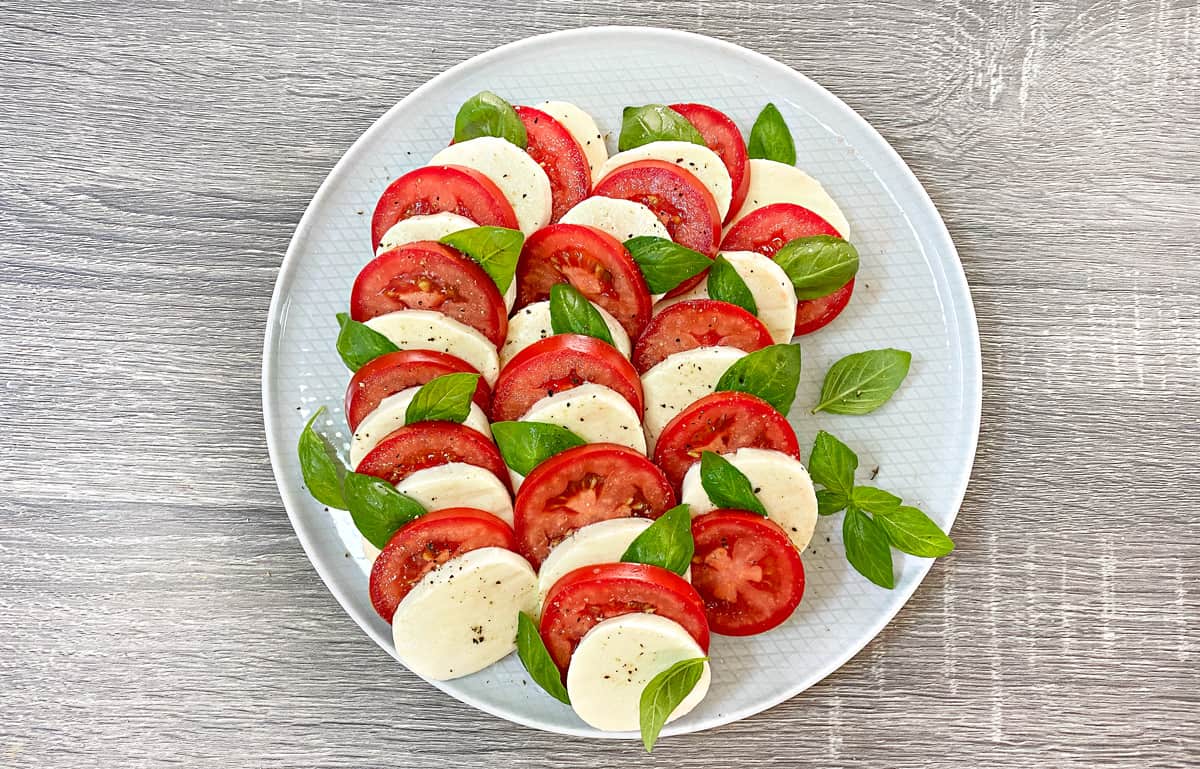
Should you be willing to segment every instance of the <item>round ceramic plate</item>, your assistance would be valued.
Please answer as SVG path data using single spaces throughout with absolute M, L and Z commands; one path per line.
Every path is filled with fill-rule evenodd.
M 380 646 L 392 653 L 390 627 L 372 611 L 359 536 L 345 512 L 328 511 L 305 493 L 295 453 L 296 439 L 309 415 L 321 405 L 329 408 L 324 430 L 344 441 L 348 437 L 341 403 L 349 375 L 335 351 L 336 313 L 345 309 L 354 275 L 372 257 L 369 224 L 375 201 L 391 180 L 423 163 L 449 141 L 457 108 L 479 90 L 494 90 L 516 105 L 554 99 L 574 102 L 596 117 L 614 152 L 622 107 L 647 103 L 702 102 L 724 110 L 747 132 L 764 103 L 775 102 L 793 131 L 800 167 L 821 181 L 846 213 L 862 261 L 853 300 L 838 321 L 802 339 L 804 373 L 791 417 L 806 456 L 818 429 L 829 430 L 857 451 L 864 477 L 878 468 L 874 483 L 919 506 L 948 530 L 962 500 L 974 455 L 980 415 L 981 385 L 979 342 L 968 287 L 947 230 L 920 183 L 882 137 L 840 100 L 793 70 L 760 54 L 711 38 L 668 30 L 612 27 L 571 30 L 523 40 L 480 55 L 438 76 L 396 104 L 354 143 L 323 183 L 303 217 L 286 254 L 271 303 L 264 356 L 264 410 L 271 460 L 287 512 L 311 561 L 341 605 Z M 705 729 L 744 718 L 796 695 L 837 669 L 873 638 L 905 603 L 930 568 L 931 561 L 896 554 L 897 585 L 890 591 L 877 588 L 853 571 L 844 558 L 839 515 L 819 520 L 812 545 L 803 555 L 808 581 L 804 601 L 790 620 L 772 632 L 749 638 L 713 637 L 711 691 L 699 707 L 664 730 L 668 735 Z M 561 733 L 610 737 L 583 724 L 571 710 L 527 683 L 521 663 L 513 656 L 473 676 L 433 685 L 467 704 L 517 723 Z M 808 415 L 828 366 L 848 353 L 885 346 L 911 350 L 914 360 L 906 383 L 891 401 L 870 416 Z

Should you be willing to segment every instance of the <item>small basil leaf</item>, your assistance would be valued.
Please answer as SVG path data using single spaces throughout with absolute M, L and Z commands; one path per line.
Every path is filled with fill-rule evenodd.
M 865 513 L 852 505 L 846 510 L 843 522 L 843 537 L 847 559 L 858 572 L 876 585 L 889 589 L 894 588 L 894 575 L 892 567 L 891 552 L 888 539 L 880 525 Z
M 523 123 L 513 107 L 506 101 L 491 91 L 482 91 L 465 101 L 455 117 L 454 142 L 462 142 L 486 136 L 503 138 L 523 149 L 527 147 L 527 133 Z
M 787 124 L 774 103 L 768 103 L 760 113 L 752 127 L 748 143 L 748 156 L 753 159 L 766 159 L 789 165 L 796 165 L 796 154 L 793 139 Z
M 900 506 L 890 512 L 877 514 L 875 519 L 886 535 L 891 545 L 908 554 L 923 557 L 938 557 L 946 555 L 954 550 L 954 542 L 924 513 L 916 507 L 908 506 Z
M 686 504 L 681 504 L 668 510 L 632 541 L 620 559 L 623 562 L 648 564 L 660 567 L 681 575 L 689 569 L 694 550 L 694 541 L 692 537 L 690 507 Z
M 847 497 L 839 492 L 834 491 L 830 489 L 821 489 L 816 492 L 819 515 L 825 516 L 834 514 L 844 509 L 849 503 Z
M 575 287 L 565 283 L 552 285 L 550 292 L 550 310 L 552 330 L 554 334 L 577 334 L 595 337 L 611 345 L 614 344 L 609 327 L 600 313 Z
M 884 490 L 868 486 L 855 486 L 851 495 L 851 503 L 861 510 L 874 514 L 880 514 L 895 511 L 901 504 L 901 498 Z
M 677 662 L 653 677 L 647 684 L 642 693 L 639 704 L 639 718 L 641 734 L 644 746 L 647 752 L 651 752 L 663 727 L 672 713 L 689 695 L 701 679 L 707 658 L 694 658 Z
M 825 377 L 818 405 L 812 409 L 812 413 L 823 411 L 840 414 L 859 415 L 870 413 L 888 401 L 906 378 L 911 362 L 911 352 L 888 348 L 861 352 L 846 356 L 831 366 Z
M 854 278 L 859 267 L 859 255 L 854 246 L 847 241 L 830 235 L 817 235 L 794 239 L 784 245 L 773 258 L 788 276 L 799 300 L 815 299 L 832 293 L 843 287 Z
M 533 681 L 553 697 L 563 703 L 571 704 L 559 670 L 553 661 L 541 637 L 535 620 L 524 612 L 520 612 L 518 620 L 517 651 L 520 659 Z
M 851 496 L 854 486 L 854 476 L 858 466 L 858 459 L 854 452 L 832 435 L 821 430 L 816 437 L 813 448 L 809 456 L 808 470 L 813 481 L 838 494 L 845 500 Z
M 623 109 L 622 124 L 618 144 L 618 151 L 624 151 L 656 141 L 684 141 L 702 145 L 706 144 L 697 129 L 681 115 L 668 107 L 660 104 L 650 104 L 638 107 L 630 106 Z
M 701 455 L 701 485 L 712 503 L 718 508 L 749 511 L 767 517 L 766 510 L 755 494 L 753 486 L 747 477 L 736 467 L 722 456 L 710 451 L 703 451 Z
M 801 351 L 798 345 L 788 344 L 775 344 L 751 353 L 735 361 L 718 380 L 716 391 L 737 391 L 749 393 L 767 402 L 782 414 L 787 415 L 795 398 L 801 370 Z
M 344 491 L 350 514 L 360 533 L 375 547 L 382 549 L 397 530 L 426 512 L 425 508 L 417 501 L 401 493 L 391 484 L 379 478 L 350 471 L 345 477 Z
M 511 285 L 524 242 L 524 235 L 518 230 L 493 226 L 470 228 L 447 234 L 439 241 L 457 250 L 477 262 L 495 283 L 501 294 L 505 293 Z
M 551 424 L 532 422 L 510 421 L 492 423 L 491 430 L 501 455 L 508 467 L 522 475 L 528 475 L 536 466 L 550 457 L 570 448 L 585 445 L 585 441 L 566 428 Z
M 712 265 L 712 261 L 705 255 L 680 245 L 668 239 L 654 236 L 638 236 L 625 241 L 624 245 L 641 271 L 651 294 L 663 294 L 672 290 L 685 280 L 699 274 Z
M 323 436 L 314 429 L 314 422 L 325 413 L 326 409 L 323 405 L 313 414 L 302 431 L 298 443 L 298 455 L 303 479 L 311 495 L 321 504 L 338 509 L 348 509 L 343 493 L 343 480 L 347 471 L 334 446 Z
M 352 371 L 356 371 L 367 363 L 382 355 L 401 349 L 384 335 L 372 329 L 365 324 L 353 320 L 345 313 L 337 313 L 337 318 L 340 328 L 336 344 L 337 350 L 345 365 Z
M 405 424 L 428 421 L 446 421 L 460 423 L 465 422 L 470 413 L 472 401 L 477 388 L 480 375 L 472 373 L 452 373 L 436 377 L 420 387 L 406 409 Z
M 707 279 L 707 292 L 710 298 L 736 305 L 753 315 L 757 315 L 758 309 L 753 295 L 745 281 L 729 261 L 723 255 L 718 255 L 712 264 Z

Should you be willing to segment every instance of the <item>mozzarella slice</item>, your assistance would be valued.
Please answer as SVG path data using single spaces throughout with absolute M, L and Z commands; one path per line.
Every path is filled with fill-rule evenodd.
M 729 209 L 732 197 L 732 182 L 726 167 L 718 155 L 706 146 L 682 141 L 655 141 L 617 154 L 609 158 L 601 170 L 601 178 L 616 169 L 629 163 L 646 160 L 658 160 L 674 164 L 692 173 L 710 191 L 717 205 L 719 216 L 723 221 Z
M 799 205 L 821 216 L 845 238 L 849 238 L 849 225 L 840 208 L 818 181 L 796 167 L 765 159 L 750 159 L 750 181 L 746 199 L 729 226 L 730 228 L 752 211 L 776 203 L 790 203 Z
M 523 307 L 509 321 L 506 340 L 499 353 L 499 360 L 502 368 L 519 352 L 535 342 L 553 335 L 549 301 L 541 301 Z M 616 348 L 628 359 L 631 352 L 631 344 L 628 335 L 618 321 L 605 310 L 597 305 L 593 305 L 604 319 Z
M 541 398 L 521 417 L 519 421 L 548 423 L 568 429 L 588 443 L 616 443 L 646 454 L 646 443 L 639 416 L 627 400 L 615 391 L 605 386 L 588 382 L 574 388 Z
M 476 672 L 500 660 L 515 649 L 519 613 L 535 611 L 537 579 L 532 567 L 521 556 L 502 548 L 489 547 L 470 551 L 427 573 L 398 606 L 392 624 L 396 656 L 414 673 L 431 680 L 450 680 Z
M 672 354 L 643 374 L 642 381 L 645 403 L 644 425 L 648 446 L 651 452 L 661 431 L 673 417 L 693 402 L 713 392 L 719 379 L 732 364 L 747 353 L 737 348 L 717 346 L 698 348 Z
M 592 727 L 607 731 L 635 731 L 639 729 L 640 700 L 644 689 L 652 678 L 680 661 L 704 657 L 703 650 L 682 626 L 662 616 L 643 613 L 616 616 L 598 623 L 581 640 L 571 659 L 567 674 L 567 689 L 572 706 L 579 717 Z M 711 676 L 709 665 L 706 661 L 698 683 L 669 716 L 669 722 L 685 715 L 702 701 L 708 690 Z
M 592 116 L 574 104 L 560 101 L 545 101 L 536 108 L 548 114 L 559 122 L 572 136 L 582 148 L 590 170 L 593 184 L 600 179 L 598 172 L 608 157 L 608 152 L 603 135 Z
M 781 452 L 754 448 L 742 448 L 723 456 L 749 479 L 759 500 L 767 511 L 769 518 L 783 529 L 798 549 L 803 551 L 811 539 L 818 516 L 816 496 L 810 476 L 801 462 Z M 708 512 L 716 508 L 703 489 L 700 477 L 700 464 L 696 463 L 689 469 L 682 483 L 681 502 L 690 505 L 693 516 Z
M 411 387 L 382 399 L 377 407 L 361 421 L 351 438 L 350 451 L 351 466 L 356 467 L 367 454 L 387 435 L 405 424 L 407 409 L 420 388 Z M 490 426 L 486 415 L 476 403 L 471 402 L 469 415 L 463 424 L 477 431 L 486 437 L 491 438 Z
M 634 237 L 649 236 L 671 239 L 669 232 L 656 215 L 646 206 L 633 201 L 595 196 L 581 201 L 563 215 L 559 223 L 586 225 L 602 230 L 622 242 Z
M 528 153 L 505 139 L 487 136 L 450 145 L 433 156 L 429 165 L 456 165 L 471 168 L 487 176 L 503 193 L 512 206 L 521 230 L 527 236 L 549 223 L 552 207 L 550 182 L 545 172 Z
M 618 562 L 633 541 L 652 524 L 652 520 L 641 518 L 618 518 L 592 523 L 575 531 L 553 548 L 539 569 L 538 605 L 541 606 L 549 590 L 562 576 L 578 568 L 591 565 Z
M 367 321 L 366 325 L 386 337 L 401 349 L 419 349 L 439 351 L 454 355 L 474 367 L 489 385 L 494 384 L 499 372 L 499 360 L 496 348 L 480 331 L 436 311 L 407 309 L 381 315 Z
M 785 271 L 771 258 L 756 252 L 744 251 L 730 251 L 721 253 L 744 281 L 754 297 L 757 308 L 757 316 L 767 329 L 775 343 L 785 343 L 791 340 L 795 326 L 797 301 L 794 288 Z M 658 303 L 654 307 L 655 314 L 676 303 L 689 300 L 710 298 L 705 281 L 684 294 Z
M 478 225 L 468 218 L 451 212 L 442 212 L 436 214 L 415 216 L 399 221 L 384 234 L 377 250 L 377 255 L 395 247 L 418 241 L 437 241 L 449 234 L 466 229 L 474 228 Z

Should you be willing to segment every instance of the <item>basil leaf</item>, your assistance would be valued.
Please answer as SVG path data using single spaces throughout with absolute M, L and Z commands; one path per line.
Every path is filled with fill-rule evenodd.
M 506 101 L 494 93 L 485 90 L 469 98 L 460 108 L 455 119 L 454 142 L 462 142 L 486 136 L 503 138 L 523 149 L 527 147 L 527 133 L 523 123 L 513 107 Z
M 424 514 L 426 510 L 419 502 L 399 492 L 392 484 L 373 476 L 351 472 L 345 476 L 344 492 L 350 514 L 360 533 L 376 547 L 382 549 L 399 528 Z
M 737 391 L 749 393 L 767 402 L 782 414 L 787 415 L 795 398 L 801 370 L 801 351 L 798 345 L 788 344 L 775 344 L 751 353 L 735 361 L 718 380 L 715 391 Z
M 843 536 L 847 560 L 861 574 L 876 585 L 889 589 L 894 588 L 894 576 L 888 538 L 878 523 L 856 507 L 852 505 L 847 508 L 843 523 Z
M 647 752 L 651 752 L 663 727 L 672 713 L 689 695 L 701 679 L 707 658 L 685 659 L 675 663 L 652 678 L 647 684 L 642 693 L 639 704 L 639 720 L 642 739 Z
M 625 241 L 624 245 L 641 271 L 651 294 L 664 294 L 674 289 L 685 280 L 699 274 L 710 267 L 713 262 L 707 256 L 678 244 L 668 239 L 654 236 L 638 236 Z
M 481 226 L 462 230 L 447 234 L 438 242 L 453 247 L 478 263 L 495 283 L 501 294 L 505 293 L 511 285 L 524 242 L 524 236 L 520 230 L 491 226 Z
M 752 127 L 748 143 L 748 154 L 751 159 L 766 159 L 790 165 L 796 165 L 796 154 L 793 139 L 786 122 L 777 108 L 773 103 L 768 103 L 760 113 Z
M 825 516 L 834 514 L 844 509 L 849 503 L 847 497 L 839 492 L 828 489 L 821 489 L 816 492 L 819 515 Z
M 742 472 L 726 459 L 711 451 L 703 451 L 701 455 L 701 485 L 712 503 L 718 508 L 749 511 L 767 517 L 766 509 L 755 495 L 753 486 L 749 480 Z
M 705 144 L 703 138 L 697 129 L 681 115 L 668 107 L 660 104 L 651 104 L 638 107 L 630 106 L 623 108 L 622 123 L 618 144 L 618 151 L 624 151 L 656 141 L 683 141 L 701 145 Z
M 668 510 L 632 541 L 621 557 L 621 562 L 640 563 L 655 565 L 681 575 L 688 571 L 694 552 L 694 541 L 692 537 L 690 507 L 686 504 L 681 504 Z
M 940 557 L 952 552 L 955 546 L 953 541 L 924 513 L 916 507 L 908 506 L 900 506 L 890 512 L 877 514 L 875 519 L 886 535 L 891 545 L 908 554 L 923 557 Z
M 833 436 L 825 431 L 820 431 L 816 437 L 813 448 L 809 456 L 808 469 L 812 480 L 830 490 L 839 494 L 841 498 L 847 499 L 851 496 L 854 486 L 854 477 L 858 464 L 858 459 L 854 452 Z
M 846 356 L 832 365 L 825 377 L 818 405 L 812 409 L 812 413 L 823 411 L 840 414 L 860 415 L 872 412 L 888 401 L 906 378 L 911 362 L 911 352 L 888 348 L 861 352 Z
M 847 241 L 830 235 L 817 235 L 794 239 L 783 246 L 773 258 L 788 276 L 799 300 L 815 299 L 832 293 L 843 287 L 855 277 L 859 267 L 859 255 L 854 246 Z
M 347 471 L 334 446 L 313 428 L 315 421 L 327 411 L 323 405 L 313 414 L 302 431 L 298 443 L 298 453 L 300 466 L 304 482 L 312 496 L 323 505 L 338 509 L 348 509 L 342 490 L 343 480 Z
M 554 334 L 577 334 L 590 336 L 602 340 L 610 345 L 614 344 L 609 327 L 600 313 L 575 287 L 565 283 L 552 285 L 550 292 L 550 310 L 552 330 Z
M 472 373 L 452 373 L 436 377 L 420 387 L 406 409 L 405 424 L 428 421 L 446 421 L 460 423 L 464 423 L 470 413 L 473 397 L 477 388 L 480 375 Z
M 901 498 L 884 490 L 868 486 L 855 486 L 851 495 L 851 503 L 861 510 L 875 514 L 887 513 L 896 510 L 901 504 Z
M 534 682 L 556 699 L 565 704 L 571 704 L 559 670 L 553 661 L 541 637 L 535 620 L 524 612 L 520 612 L 518 620 L 517 647 L 518 656 Z
M 337 350 L 345 365 L 352 371 L 356 371 L 367 363 L 382 355 L 401 349 L 384 335 L 372 329 L 367 325 L 350 319 L 347 313 L 337 313 L 337 318 L 340 328 L 336 344 Z
M 707 279 L 707 291 L 710 298 L 736 305 L 753 315 L 757 315 L 758 309 L 753 295 L 745 281 L 728 260 L 723 255 L 718 255 L 712 264 Z
M 566 428 L 551 424 L 532 422 L 509 421 L 492 423 L 491 428 L 493 436 L 506 465 L 521 475 L 528 475 L 536 466 L 550 457 L 570 448 L 585 445 L 585 441 Z

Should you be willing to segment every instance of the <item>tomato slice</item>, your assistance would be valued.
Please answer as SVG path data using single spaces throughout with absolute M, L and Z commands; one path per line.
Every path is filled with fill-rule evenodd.
M 377 316 L 405 309 L 415 309 L 436 311 L 474 328 L 498 346 L 503 345 L 507 331 L 507 307 L 495 283 L 477 262 L 442 244 L 432 241 L 420 241 L 393 248 L 376 257 L 361 270 L 353 285 L 350 301 L 351 317 L 361 323 Z
M 493 472 L 506 486 L 510 483 L 507 468 L 493 443 L 476 430 L 454 422 L 430 421 L 405 425 L 393 431 L 363 458 L 356 469 L 360 473 L 371 475 L 396 484 L 413 473 L 426 468 L 456 462 L 471 464 Z
M 573 334 L 559 334 L 534 342 L 514 356 L 500 373 L 493 390 L 492 421 L 507 421 L 519 419 L 541 398 L 590 382 L 608 387 L 626 399 L 639 416 L 643 413 L 644 405 L 641 381 L 635 369 L 614 347 L 593 337 Z
M 677 493 L 689 468 L 698 461 L 704 450 L 724 455 L 745 447 L 776 450 L 800 460 L 800 449 L 794 430 L 785 417 L 765 401 L 744 392 L 717 392 L 701 398 L 676 415 L 664 428 L 655 446 L 654 463 L 660 467 Z
M 540 633 L 553 660 L 564 673 L 575 649 L 588 630 L 605 619 L 632 613 L 655 613 L 679 623 L 707 653 L 710 639 L 702 598 L 692 586 L 678 575 L 656 566 L 631 563 L 608 563 L 579 568 L 564 575 L 548 590 L 540 624 Z
M 519 225 L 512 207 L 498 187 L 482 173 L 466 167 L 443 165 L 418 168 L 393 181 L 378 201 L 372 217 L 372 250 L 377 249 L 384 234 L 397 222 L 414 216 L 448 212 L 456 213 L 470 219 L 480 226 L 497 226 L 516 229 Z
M 459 507 L 430 512 L 403 526 L 392 536 L 375 561 L 370 574 L 369 593 L 373 606 L 382 618 L 390 623 L 400 602 L 427 573 L 453 558 L 473 550 L 488 547 L 498 547 L 514 550 L 515 543 L 511 529 L 496 516 L 479 509 Z
M 469 364 L 456 357 L 443 352 L 427 350 L 401 350 L 380 356 L 360 368 L 353 376 L 346 391 L 345 412 L 350 429 L 354 431 L 365 417 L 375 410 L 383 399 L 409 388 L 423 385 L 440 376 L 452 373 L 480 373 Z M 473 400 L 487 414 L 491 407 L 491 392 L 485 380 L 480 376 Z
M 643 373 L 672 354 L 691 349 L 721 345 L 752 352 L 772 344 L 772 337 L 762 322 L 745 310 L 730 303 L 708 299 L 696 299 L 671 305 L 654 316 L 634 347 L 632 361 L 637 370 Z
M 588 524 L 609 519 L 635 517 L 656 518 L 676 504 L 676 497 L 661 470 L 637 451 L 617 444 L 595 443 L 569 449 L 551 457 L 532 470 L 521 485 L 514 504 L 514 527 L 517 533 L 518 551 L 537 567 L 556 544 L 572 532 Z
M 732 182 L 732 199 L 725 221 L 730 221 L 740 209 L 747 195 L 750 181 L 749 158 L 742 133 L 733 120 L 723 113 L 707 105 L 693 103 L 671 104 L 671 109 L 679 113 L 699 131 L 707 146 L 719 156 L 729 172 Z
M 721 238 L 721 221 L 715 201 L 708 189 L 690 172 L 671 163 L 655 160 L 646 160 L 628 164 L 615 169 L 598 182 L 593 191 L 593 195 L 630 200 L 647 206 L 658 216 L 675 242 L 714 258 Z
M 804 335 L 815 331 L 825 326 L 840 314 L 845 308 L 849 302 L 855 286 L 855 280 L 851 279 L 845 286 L 830 294 L 810 300 L 802 300 L 798 302 L 794 335 Z
M 543 169 L 549 178 L 552 196 L 552 213 L 551 222 L 556 222 L 572 207 L 589 195 L 591 187 L 590 169 L 582 148 L 570 132 L 558 121 L 546 113 L 531 107 L 519 106 L 514 108 L 525 127 L 528 141 L 526 151 Z
M 547 226 L 532 234 L 525 242 L 516 272 L 517 290 L 517 308 L 547 299 L 553 284 L 569 283 L 590 301 L 605 309 L 619 321 L 631 338 L 636 338 L 649 320 L 651 311 L 650 295 L 639 268 L 621 242 L 605 232 L 590 226 L 560 223 Z
M 691 569 L 692 584 L 704 601 L 707 619 L 712 631 L 723 635 L 742 636 L 757 634 L 778 626 L 789 617 L 802 600 L 805 584 L 805 576 L 800 556 L 784 531 L 767 518 L 743 511 L 717 510 L 695 518 L 692 527 L 695 549 Z

